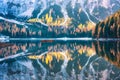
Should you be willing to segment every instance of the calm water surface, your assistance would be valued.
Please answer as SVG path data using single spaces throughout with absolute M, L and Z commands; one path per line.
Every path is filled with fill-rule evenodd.
M 4 44 L 8 44 L 10 45 L 0 47 L 0 80 L 120 80 L 120 41 L 100 41 L 102 42 L 96 41 L 54 41 L 50 40 L 52 41 L 11 41 Z

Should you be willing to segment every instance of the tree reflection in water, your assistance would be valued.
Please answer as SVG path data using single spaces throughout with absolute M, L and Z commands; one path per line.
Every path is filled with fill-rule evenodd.
M 97 80 L 95 79 L 104 80 L 115 80 L 120 79 L 120 53 L 120 42 L 118 41 L 115 42 L 111 41 L 100 42 L 94 41 L 95 42 L 87 41 L 89 42 L 83 41 L 70 41 L 66 42 L 62 41 L 55 42 L 57 41 L 51 42 L 44 42 L 46 43 L 40 42 L 34 42 L 26 41 L 28 42 L 13 41 L 15 42 L 5 43 L 8 44 L 13 44 L 10 46 L 6 46 L 1 48 L 0 51 L 0 56 L 2 60 L 2 62 L 0 62 L 0 80 L 16 80 L 14 79 L 21 80 L 27 80 L 25 79 L 32 80 L 30 79 L 35 80 L 67 80 Z M 17 55 L 21 53 L 24 55 Z

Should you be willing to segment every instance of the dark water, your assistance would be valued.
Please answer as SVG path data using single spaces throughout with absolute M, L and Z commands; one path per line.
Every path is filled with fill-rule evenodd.
M 4 44 L 9 44 L 8 46 L 0 47 L 0 80 L 120 80 L 120 41 L 100 41 L 102 42 L 96 41 L 54 41 L 50 40 L 52 41 L 11 41 Z

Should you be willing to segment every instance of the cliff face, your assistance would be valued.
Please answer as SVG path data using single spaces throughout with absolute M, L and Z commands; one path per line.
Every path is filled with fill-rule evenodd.
M 36 0 L 0 0 L 0 15 L 6 16 L 8 18 L 12 18 L 22 16 L 30 17 L 33 15 L 31 15 L 35 7 L 36 2 L 34 1 Z
M 120 9 L 119 11 L 107 18 L 103 21 L 99 22 L 96 26 L 95 31 L 93 35 L 95 38 L 120 38 Z
M 48 8 L 55 4 L 62 8 L 63 12 L 62 10 L 63 15 L 67 13 L 68 15 L 66 16 L 69 16 L 69 12 L 71 11 L 73 12 L 75 11 L 74 8 L 78 7 L 79 4 L 80 6 L 85 12 L 89 17 L 89 18 L 93 17 L 99 20 L 101 20 L 105 18 L 107 16 L 113 13 L 118 10 L 119 10 L 120 6 L 120 1 L 118 0 L 113 0 L 115 1 L 111 0 L 83 0 L 85 1 L 79 0 L 69 0 L 67 1 L 63 0 L 57 1 L 59 0 L 0 0 L 0 14 L 2 14 L 6 16 L 7 15 L 12 15 L 16 17 L 21 16 L 28 17 L 32 17 L 36 15 L 37 14 L 38 14 L 37 17 L 41 16 L 41 14 L 45 12 Z M 69 7 L 72 7 L 72 9 L 68 11 L 69 10 L 65 9 Z M 102 10 L 102 14 L 101 12 Z

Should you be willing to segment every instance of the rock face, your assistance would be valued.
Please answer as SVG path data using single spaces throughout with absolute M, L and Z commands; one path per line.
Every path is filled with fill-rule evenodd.
M 106 16 L 108 16 L 112 14 L 118 10 L 120 9 L 120 1 L 118 0 L 113 0 L 115 1 L 111 0 L 87 0 L 86 2 L 87 6 L 86 4 L 86 11 L 87 9 L 89 13 L 93 16 L 99 20 L 102 20 L 106 18 Z
M 31 16 L 32 13 L 34 9 L 35 5 L 35 0 L 0 0 L 0 13 L 5 16 L 12 18 L 12 16 L 16 17 L 21 16 L 27 16 L 27 17 Z
M 77 8 L 81 8 L 86 15 L 91 21 L 92 19 L 90 18 L 96 18 L 94 19 L 101 20 L 107 18 L 105 17 L 115 12 L 120 9 L 120 1 L 118 0 L 113 0 L 115 1 L 111 0 L 83 0 L 85 1 L 79 0 L 66 0 L 68 1 L 62 0 L 59 1 L 57 0 L 52 1 L 54 0 L 0 0 L 0 13 L 5 16 L 8 15 L 9 18 L 10 16 L 11 15 L 16 17 L 20 16 L 19 17 L 23 16 L 21 17 L 32 17 L 36 15 L 36 17 L 42 16 L 40 15 L 43 13 L 49 8 L 54 5 L 58 5 L 61 9 L 61 11 L 64 16 L 64 18 L 68 18 L 66 17 L 69 16 L 70 13 L 68 13 L 72 10 L 73 13 L 77 12 L 74 10 Z M 67 10 L 69 7 L 69 11 Z M 71 10 L 70 8 L 71 6 Z
M 96 25 L 95 32 L 93 36 L 96 38 L 120 38 L 120 11 L 117 12 L 104 20 L 105 21 L 100 22 Z

